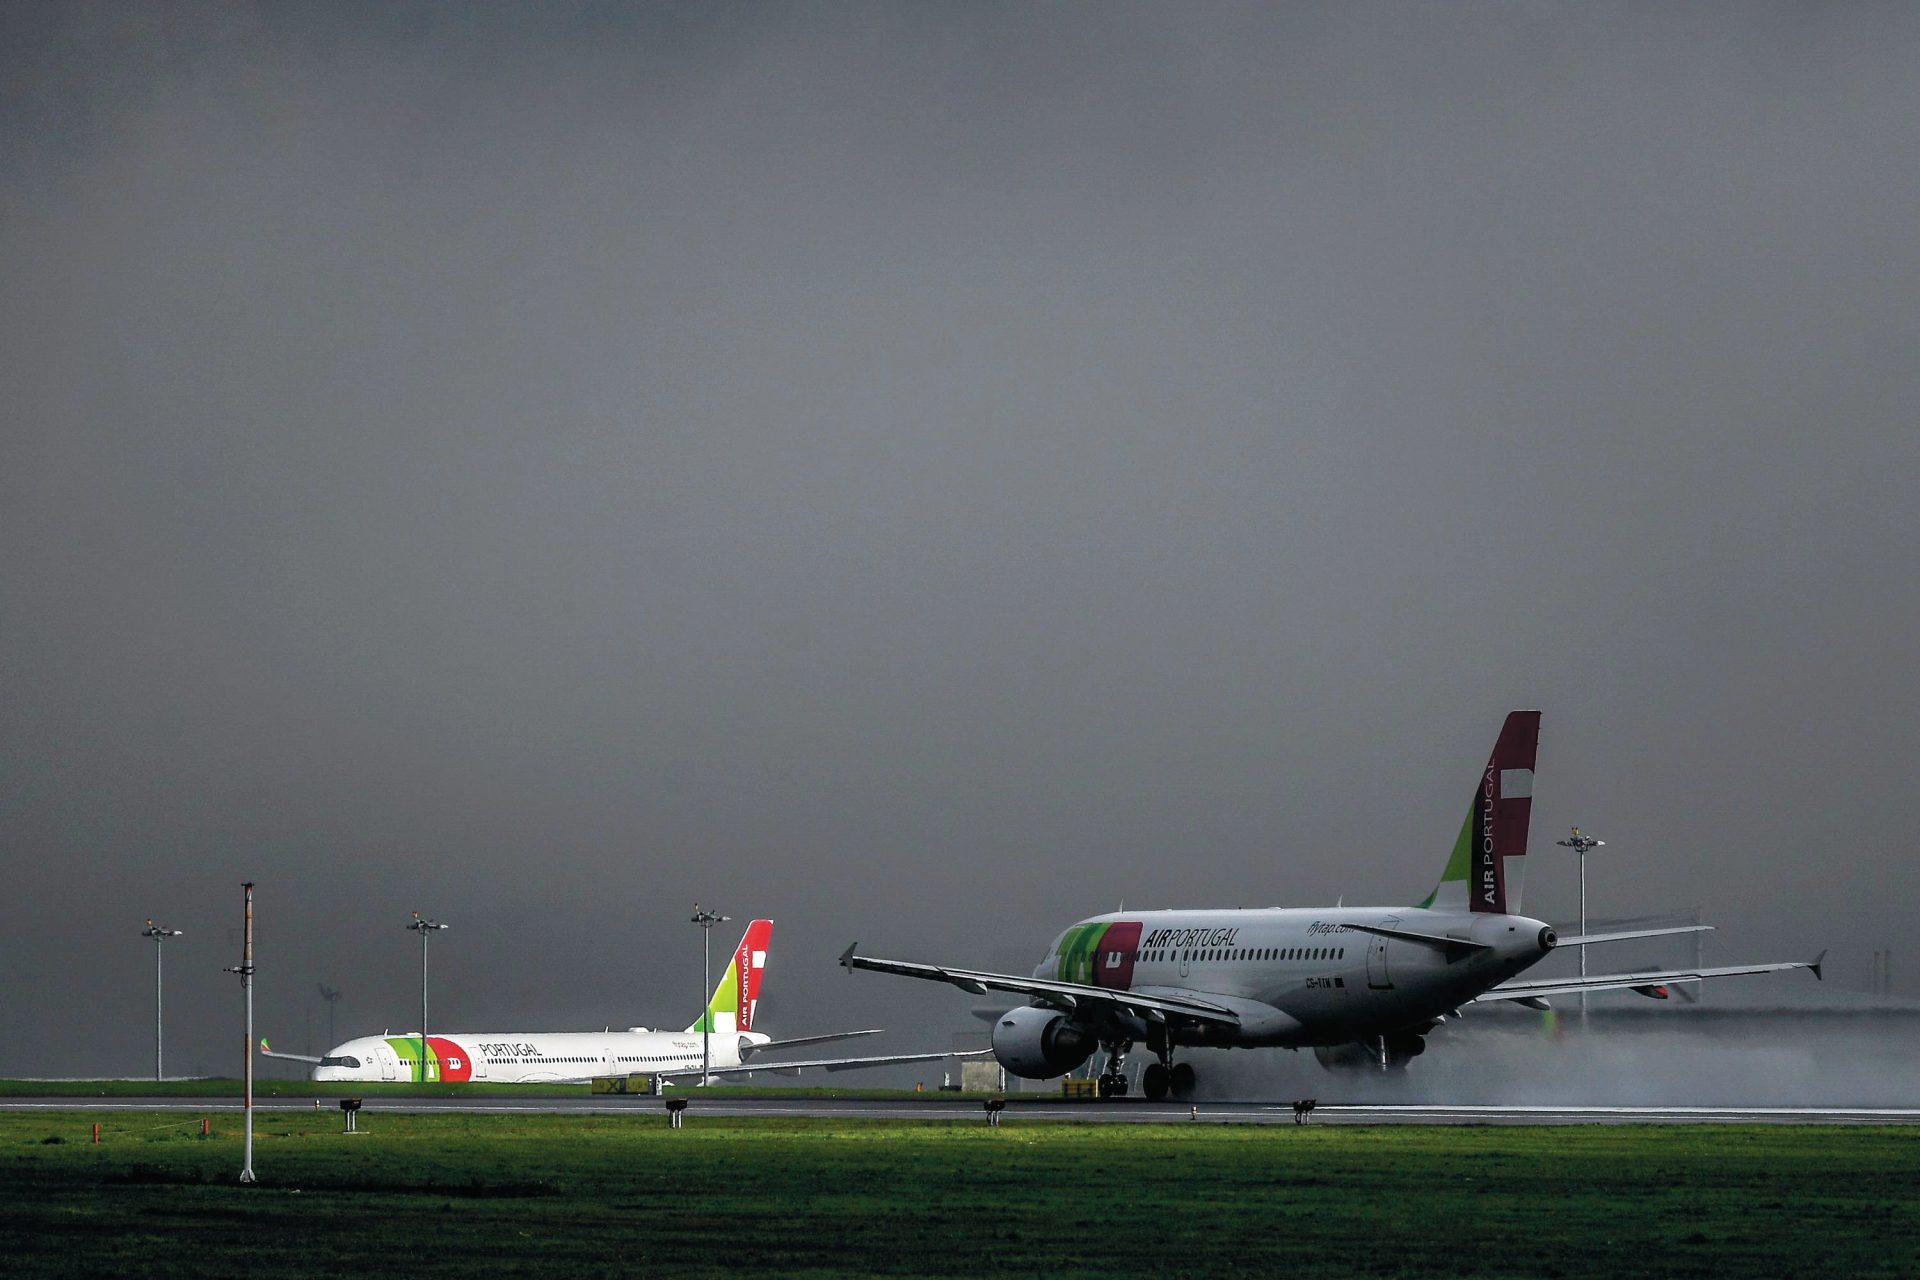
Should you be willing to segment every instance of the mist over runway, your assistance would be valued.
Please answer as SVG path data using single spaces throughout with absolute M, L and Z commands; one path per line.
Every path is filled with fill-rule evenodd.
M 1832 1018 L 1757 1019 L 1733 1029 L 1722 1023 L 1559 1032 L 1498 1025 L 1472 1014 L 1432 1036 L 1428 1051 L 1401 1073 L 1325 1072 L 1308 1053 L 1194 1052 L 1204 1098 L 1334 1098 L 1358 1104 L 1487 1107 L 1920 1107 L 1920 1079 L 1910 1067 L 1920 1052 L 1920 1019 L 1910 1017 L 1855 1018 L 1837 1026 Z

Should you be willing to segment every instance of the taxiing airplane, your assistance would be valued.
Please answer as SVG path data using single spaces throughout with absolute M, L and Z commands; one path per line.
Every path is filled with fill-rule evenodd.
M 636 1028 L 598 1033 L 458 1032 L 426 1035 L 424 1049 L 420 1033 L 360 1037 L 341 1044 L 320 1057 L 273 1052 L 261 1041 L 263 1056 L 312 1064 L 311 1079 L 324 1082 L 399 1081 L 403 1082 L 584 1083 L 596 1076 L 640 1074 L 661 1078 L 737 1075 L 756 1071 L 793 1072 L 811 1067 L 835 1070 L 982 1055 L 950 1052 L 798 1061 L 762 1061 L 760 1053 L 875 1035 L 878 1029 L 825 1034 L 778 1040 L 754 1029 L 762 979 L 770 944 L 773 922 L 763 919 L 750 922 L 704 1014 L 683 1032 Z M 703 1041 L 711 1063 L 703 1068 Z
M 1614 932 L 1562 939 L 1543 921 L 1508 911 L 1507 862 L 1526 853 L 1540 712 L 1520 709 L 1507 717 L 1435 890 L 1415 906 L 1119 912 L 1084 919 L 1058 936 L 1031 977 L 858 955 L 856 942 L 841 957 L 842 966 L 948 983 L 974 994 L 1009 992 L 1029 1000 L 995 1019 L 991 1052 L 1010 1073 L 1033 1080 L 1058 1077 L 1105 1051 L 1100 1093 L 1112 1097 L 1129 1091 L 1124 1056 L 1139 1042 L 1156 1055 L 1140 1079 L 1147 1097 L 1184 1096 L 1196 1085 L 1193 1066 L 1174 1057 L 1180 1047 L 1313 1049 L 1322 1066 L 1400 1069 L 1425 1050 L 1425 1035 L 1471 1002 L 1517 1000 L 1544 1009 L 1546 996 L 1617 988 L 1664 998 L 1666 986 L 1716 977 L 1808 968 L 1819 978 L 1821 959 L 1558 979 L 1516 980 L 1516 976 L 1559 948 L 1694 931 L 1706 926 Z

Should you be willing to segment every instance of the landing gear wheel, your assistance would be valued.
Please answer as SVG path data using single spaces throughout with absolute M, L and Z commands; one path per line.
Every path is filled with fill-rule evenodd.
M 1098 1093 L 1101 1098 L 1126 1096 L 1129 1088 L 1129 1082 L 1124 1068 L 1126 1051 L 1132 1047 L 1131 1040 L 1102 1041 L 1102 1046 L 1106 1051 L 1106 1061 L 1099 1080 Z
M 1194 1070 L 1190 1064 L 1184 1062 L 1173 1065 L 1170 1074 L 1170 1089 L 1174 1096 L 1183 1098 L 1191 1095 L 1195 1087 L 1196 1078 Z
M 1160 1101 L 1167 1096 L 1170 1086 L 1170 1070 L 1164 1065 L 1157 1062 L 1146 1066 L 1142 1079 L 1142 1087 L 1147 1100 Z

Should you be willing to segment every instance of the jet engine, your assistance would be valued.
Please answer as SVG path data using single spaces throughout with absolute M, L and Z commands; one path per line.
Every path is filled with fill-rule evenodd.
M 1086 1060 L 1096 1047 L 1096 1040 L 1086 1032 L 1072 1025 L 1065 1016 L 1055 1010 L 1027 1006 L 1013 1009 L 1000 1016 L 992 1029 L 990 1042 L 994 1056 L 1005 1069 L 1017 1076 L 1032 1079 L 1046 1079 L 1064 1075 Z
M 1314 1047 L 1314 1055 L 1322 1067 L 1329 1071 L 1381 1069 L 1381 1041 L 1377 1039 Z M 1385 1067 L 1389 1070 L 1403 1070 L 1411 1059 L 1423 1053 L 1426 1047 L 1425 1036 L 1413 1031 L 1398 1031 L 1385 1035 Z

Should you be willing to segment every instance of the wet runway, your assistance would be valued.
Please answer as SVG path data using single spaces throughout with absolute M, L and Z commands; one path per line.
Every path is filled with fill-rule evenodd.
M 1341 1104 L 1329 1101 L 1317 1104 L 1307 1124 L 1548 1125 L 1601 1124 L 1920 1124 L 1920 1108 L 1531 1106 Z M 1139 1100 L 1075 1103 L 1014 1094 L 1003 1113 L 1003 1123 L 1147 1123 L 1294 1124 L 1291 1103 L 1237 1102 L 1151 1103 Z M 864 1120 L 983 1121 L 982 1104 L 934 1096 L 923 1099 L 863 1099 L 704 1098 L 691 1097 L 686 1123 L 695 1124 L 701 1116 Z M 644 1119 L 664 1116 L 661 1098 L 592 1096 L 577 1098 L 370 1098 L 361 1113 L 369 1118 L 383 1111 L 401 1113 L 632 1115 Z M 241 1109 L 238 1099 L 165 1097 L 147 1098 L 0 1098 L 1 1111 L 124 1111 L 224 1113 Z M 257 1099 L 259 1112 L 336 1111 L 336 1099 Z

